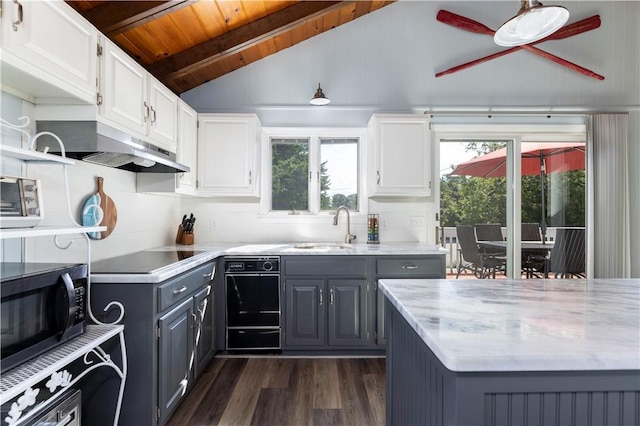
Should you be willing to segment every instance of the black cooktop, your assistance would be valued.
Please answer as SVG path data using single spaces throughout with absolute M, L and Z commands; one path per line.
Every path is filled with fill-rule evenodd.
M 91 274 L 151 274 L 161 269 L 204 252 L 205 251 L 183 250 L 176 250 L 172 251 L 143 251 L 102 260 L 91 263 Z

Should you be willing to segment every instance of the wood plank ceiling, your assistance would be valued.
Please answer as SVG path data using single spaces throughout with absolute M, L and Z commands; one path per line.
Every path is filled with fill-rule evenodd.
M 169 88 L 179 94 L 336 27 L 393 3 L 393 1 L 348 1 L 210 0 L 136 1 L 66 0 L 70 5 Z

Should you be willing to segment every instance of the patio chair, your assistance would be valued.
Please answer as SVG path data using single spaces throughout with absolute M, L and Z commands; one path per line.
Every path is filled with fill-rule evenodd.
M 585 257 L 585 228 L 557 228 L 555 240 L 553 248 L 550 254 L 550 260 L 549 271 L 553 273 L 556 278 L 570 278 L 575 277 L 586 278 Z
M 467 270 L 472 271 L 477 278 L 486 278 L 490 276 L 495 277 L 497 271 L 504 271 L 506 266 L 506 258 L 484 253 L 478 248 L 473 226 L 456 226 L 457 239 L 459 246 L 460 254 L 458 262 L 456 280 L 462 271 Z
M 523 250 L 521 258 L 521 268 L 526 277 L 527 278 L 540 277 L 540 273 L 544 270 L 544 265 L 547 260 L 544 256 L 541 256 L 539 252 Z M 539 223 L 521 223 L 521 241 L 528 241 L 541 242 L 541 235 Z
M 494 223 L 490 223 L 488 224 L 476 224 L 474 227 L 476 241 L 504 241 L 500 224 Z M 506 257 L 506 250 L 502 250 L 495 248 L 485 248 L 481 247 L 480 249 L 483 254 L 490 256 Z
M 521 223 L 521 241 L 530 241 L 541 242 L 541 236 L 540 227 L 539 223 Z
M 500 224 L 491 223 L 489 224 L 476 224 L 474 228 L 475 228 L 475 235 L 477 241 L 504 241 Z

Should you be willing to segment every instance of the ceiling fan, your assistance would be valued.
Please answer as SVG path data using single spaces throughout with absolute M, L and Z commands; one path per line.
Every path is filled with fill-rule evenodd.
M 521 7 L 517 14 L 504 23 L 495 33 L 494 38 L 495 43 L 502 46 L 516 46 L 531 43 L 544 38 L 552 34 L 558 30 L 568 21 L 569 15 L 569 11 L 565 8 L 561 6 L 545 6 L 537 0 L 521 0 Z
M 536 47 L 533 45 L 549 40 L 560 40 L 592 30 L 600 27 L 601 24 L 600 15 L 594 15 L 561 28 L 554 32 L 548 34 L 529 42 L 514 45 L 508 49 L 463 64 L 435 74 L 439 77 L 457 72 L 488 61 L 520 50 L 525 50 L 543 57 L 589 77 L 603 81 L 605 77 L 572 62 L 566 60 Z M 489 35 L 495 38 L 497 32 L 478 22 L 469 18 L 444 10 L 439 10 L 436 19 L 441 22 L 463 30 L 475 33 Z M 531 3 L 531 0 L 522 0 L 522 3 Z M 505 25 L 514 20 L 517 16 L 508 21 Z

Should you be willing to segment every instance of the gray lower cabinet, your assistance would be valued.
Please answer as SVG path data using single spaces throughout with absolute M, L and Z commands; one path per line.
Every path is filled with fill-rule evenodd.
M 215 320 L 214 311 L 215 307 L 213 298 L 214 290 L 210 284 L 194 295 L 194 311 L 196 323 L 194 338 L 195 346 L 195 375 L 197 378 L 201 374 L 213 357 L 216 351 Z
M 215 272 L 213 260 L 163 282 L 155 284 L 135 283 L 91 283 L 91 301 L 94 312 L 99 312 L 111 301 L 118 301 L 125 307 L 124 330 L 127 351 L 128 369 L 120 420 L 123 425 L 159 426 L 165 423 L 216 352 L 214 329 L 214 293 L 211 281 Z M 110 310 L 103 319 L 109 321 L 114 319 Z
M 283 273 L 283 287 L 285 307 L 283 350 L 326 349 L 355 349 L 365 347 L 369 344 L 369 339 L 371 326 L 368 315 L 369 285 L 367 277 L 367 259 L 363 257 L 325 256 L 311 257 L 313 256 L 296 257 L 282 257 Z
M 187 299 L 158 320 L 159 328 L 159 348 L 158 359 L 159 371 L 158 380 L 159 402 L 159 423 L 163 424 L 167 421 L 169 416 L 177 406 L 185 392 L 192 374 L 190 363 L 194 349 L 193 328 L 193 313 L 194 303 L 191 299 Z
M 294 279 L 285 281 L 286 303 L 285 316 L 285 346 L 360 346 L 367 345 L 367 294 L 368 282 L 363 279 L 335 279 L 327 280 Z
M 215 353 L 214 339 L 212 290 L 210 285 L 206 285 L 191 298 L 188 298 L 158 320 L 159 334 L 159 351 L 158 355 L 159 375 L 158 385 L 159 397 L 159 424 L 164 424 L 181 401 L 187 389 L 202 372 Z
M 378 280 L 383 278 L 392 279 L 405 279 L 409 278 L 422 279 L 442 279 L 446 278 L 446 273 L 445 256 L 443 255 L 401 256 L 380 256 L 375 259 L 375 268 L 374 277 L 376 296 L 376 343 L 380 346 L 384 346 L 386 342 L 385 334 L 384 301 L 384 297 L 378 289 Z
M 326 315 L 325 296 L 325 280 L 299 279 L 284 280 L 285 294 L 285 346 L 321 346 L 325 344 L 326 326 L 325 328 Z

